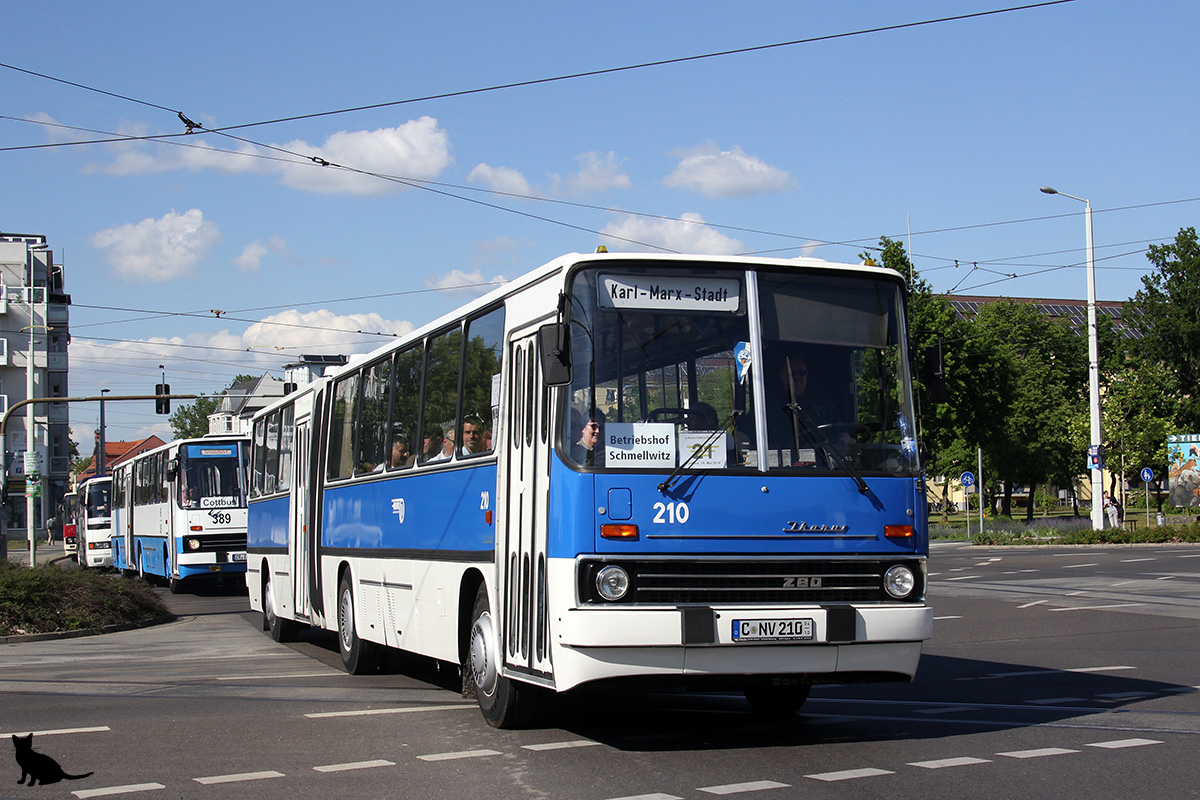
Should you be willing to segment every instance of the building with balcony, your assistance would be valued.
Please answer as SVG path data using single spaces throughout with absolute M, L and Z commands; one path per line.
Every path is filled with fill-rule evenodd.
M 68 348 L 70 341 L 69 316 L 70 296 L 65 292 L 63 266 L 55 264 L 45 236 L 0 233 L 0 414 L 29 397 L 68 397 Z M 68 405 L 47 403 L 23 407 L 8 417 L 3 433 L 6 497 L 1 511 L 9 529 L 26 529 L 26 452 L 35 453 L 39 472 L 34 491 L 38 501 L 34 504 L 35 526 L 40 530 L 68 490 L 70 459 L 69 420 Z M 28 432 L 32 415 L 32 442 Z

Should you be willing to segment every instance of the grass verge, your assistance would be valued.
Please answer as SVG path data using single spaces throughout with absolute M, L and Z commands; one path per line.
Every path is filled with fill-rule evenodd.
M 0 560 L 0 636 L 6 636 L 95 629 L 110 625 L 141 622 L 169 613 L 165 605 L 145 581 L 124 579 L 117 575 L 78 570 L 64 570 L 49 564 L 31 568 L 10 562 Z

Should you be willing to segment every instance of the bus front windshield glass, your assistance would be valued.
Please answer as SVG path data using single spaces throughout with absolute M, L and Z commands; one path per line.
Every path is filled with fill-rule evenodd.
M 243 477 L 246 472 L 247 449 L 234 442 L 185 445 L 180 451 L 179 488 L 178 502 L 181 507 L 201 509 L 246 507 L 246 500 L 241 488 L 244 484 Z
M 91 520 L 109 517 L 111 512 L 110 494 L 111 486 L 108 480 L 104 482 L 89 484 L 87 489 L 86 500 L 88 516 Z
M 571 288 L 571 339 L 573 374 L 560 433 L 564 456 L 581 468 L 703 471 L 789 470 L 804 474 L 852 473 L 910 475 L 918 470 L 900 285 L 873 275 L 814 270 L 756 273 L 758 296 L 750 304 L 747 273 L 741 270 L 671 269 L 655 264 L 646 268 L 599 266 L 577 272 Z M 753 352 L 751 324 L 760 329 L 762 354 Z M 750 319 L 756 305 L 759 319 Z

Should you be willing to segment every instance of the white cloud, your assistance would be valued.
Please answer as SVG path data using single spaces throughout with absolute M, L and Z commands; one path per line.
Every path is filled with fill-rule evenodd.
M 288 150 L 323 159 L 331 163 L 375 173 L 419 180 L 433 179 L 452 163 L 448 133 L 438 127 L 436 118 L 424 116 L 397 127 L 369 131 L 339 132 L 332 135 L 319 148 L 297 140 L 281 146 Z M 404 188 L 402 184 L 331 167 L 318 167 L 306 162 L 302 164 L 283 163 L 281 182 L 288 186 L 324 194 L 382 195 Z
M 507 167 L 493 167 L 485 163 L 479 163 L 467 176 L 467 181 L 482 183 L 494 191 L 527 196 L 531 194 L 530 186 L 522 174 L 517 170 Z
M 266 243 L 257 240 L 246 245 L 240 255 L 232 262 L 244 272 L 258 271 L 261 267 L 262 259 L 271 253 L 283 256 L 293 263 L 301 263 L 291 252 L 284 238 L 276 235 L 271 237 Z
M 338 315 L 326 309 L 305 312 L 293 309 L 269 316 L 249 326 L 236 340 L 236 346 L 264 353 L 279 352 L 318 354 L 340 354 L 370 351 L 387 342 L 386 338 L 373 334 L 402 335 L 414 330 L 412 322 L 386 319 L 377 313 Z M 277 359 L 273 359 L 273 365 L 278 366 Z M 363 334 L 370 336 L 364 340 Z
M 615 153 L 611 151 L 602 156 L 594 151 L 575 156 L 581 168 L 575 173 L 564 178 L 552 173 L 551 178 L 555 191 L 560 194 L 583 195 L 619 189 L 629 189 L 633 186 L 630 178 L 621 171 L 619 161 Z
M 600 242 L 613 250 L 634 251 L 645 249 L 641 243 L 662 247 L 674 252 L 714 255 L 732 255 L 746 250 L 741 242 L 726 236 L 705 224 L 702 216 L 695 213 L 686 213 L 678 220 L 651 219 L 640 217 L 630 217 L 609 224 L 602 230 Z
M 123 225 L 98 232 L 89 241 L 93 247 L 104 252 L 104 258 L 114 269 L 116 276 L 123 280 L 162 282 L 190 275 L 194 266 L 222 237 L 219 227 L 214 223 L 204 220 L 202 212 L 195 208 L 182 214 L 171 212 L 159 219 L 148 218 L 136 223 Z
M 739 147 L 722 151 L 714 144 L 708 143 L 673 154 L 681 159 L 674 172 L 663 180 L 665 186 L 691 189 L 709 197 L 736 197 L 784 191 L 795 187 L 795 182 L 787 172 L 771 166 L 757 157 L 749 155 Z
M 85 171 L 122 175 L 149 174 L 176 170 L 213 171 L 228 174 L 276 174 L 284 186 L 323 194 L 382 195 L 404 190 L 404 184 L 358 173 L 354 170 L 419 180 L 433 179 L 452 163 L 448 133 L 438 127 L 437 119 L 425 116 L 393 128 L 383 128 L 371 131 L 342 131 L 329 136 L 322 145 L 314 145 L 298 140 L 272 146 L 301 155 L 295 161 L 279 161 L 280 152 L 242 143 L 232 153 L 214 148 L 198 136 L 173 141 L 181 146 L 153 143 L 122 143 L 108 146 L 117 153 L 111 162 L 88 166 Z M 129 135 L 146 135 L 141 125 L 123 132 Z M 323 159 L 331 166 L 320 166 L 309 158 Z
M 486 277 L 480 269 L 468 274 L 458 269 L 454 269 L 444 275 L 427 278 L 424 282 L 428 288 L 455 291 L 474 296 L 482 296 L 510 279 L 502 275 Z

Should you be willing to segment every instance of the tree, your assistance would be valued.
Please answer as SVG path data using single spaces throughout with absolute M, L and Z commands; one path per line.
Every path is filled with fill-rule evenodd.
M 1184 433 L 1200 431 L 1200 398 L 1195 393 L 1200 384 L 1200 246 L 1195 227 L 1179 230 L 1174 242 L 1166 245 L 1151 245 L 1147 255 L 1155 270 L 1143 277 L 1143 288 L 1136 293 L 1130 304 L 1130 318 L 1143 336 L 1139 341 L 1144 358 L 1163 367 L 1170 379 L 1170 388 L 1179 402 L 1174 421 Z
M 202 397 L 190 404 L 179 407 L 176 412 L 171 415 L 168 420 L 175 437 L 179 439 L 200 437 L 209 433 L 208 416 L 215 412 L 220 403 L 220 397 L 225 395 L 230 388 L 241 382 L 256 380 L 256 376 L 244 375 L 238 375 L 216 396 Z

